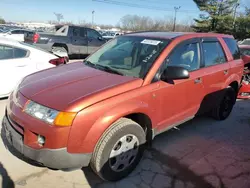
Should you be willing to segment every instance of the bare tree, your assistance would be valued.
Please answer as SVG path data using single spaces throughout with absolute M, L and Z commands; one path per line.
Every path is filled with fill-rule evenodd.
M 60 13 L 58 13 L 54 12 L 54 16 L 55 15 L 58 22 L 59 24 L 62 18 L 63 20 L 64 18 L 64 16 Z
M 122 17 L 120 21 L 120 27 L 125 30 L 139 31 L 146 30 L 172 31 L 174 23 L 174 18 L 172 17 L 167 17 L 163 18 L 153 19 L 149 17 L 134 15 L 127 15 L 123 17 Z M 181 24 L 177 24 L 176 27 L 176 31 L 190 31 L 191 29 L 190 25 L 191 27 L 190 21 L 188 22 L 184 22 Z

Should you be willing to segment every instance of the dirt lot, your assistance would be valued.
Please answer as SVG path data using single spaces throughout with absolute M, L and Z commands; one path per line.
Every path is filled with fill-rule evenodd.
M 44 168 L 31 166 L 15 157 L 6 149 L 1 140 L 0 145 L 0 187 L 8 188 L 12 188 L 15 183 L 15 188 L 55 188 L 69 188 L 106 187 L 114 188 L 155 187 L 159 188 L 164 187 L 184 188 L 185 187 L 190 188 L 195 187 L 199 188 L 214 187 L 250 188 L 250 101 L 238 101 L 230 118 L 223 122 L 219 122 L 209 118 L 199 117 L 180 126 L 180 130 L 171 130 L 156 137 L 153 143 L 152 149 L 149 149 L 137 169 L 127 178 L 119 182 L 114 183 L 104 182 L 98 178 L 87 168 L 70 172 L 55 171 Z M 0 121 L 2 120 L 6 100 L 0 100 Z

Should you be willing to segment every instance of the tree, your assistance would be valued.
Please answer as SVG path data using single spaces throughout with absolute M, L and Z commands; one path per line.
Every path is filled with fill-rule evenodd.
M 63 20 L 64 18 L 64 16 L 60 13 L 55 13 L 54 11 L 54 15 L 55 15 L 58 22 L 59 24 L 62 18 Z
M 167 17 L 162 19 L 158 18 L 159 19 L 153 19 L 149 17 L 144 16 L 132 15 L 127 15 L 123 17 L 122 17 L 119 24 L 120 28 L 124 30 L 139 31 L 151 30 L 160 31 L 172 31 L 173 26 L 174 22 L 173 17 Z M 191 31 L 191 29 L 190 25 L 184 24 L 179 24 L 177 25 L 176 26 L 176 31 Z
M 195 19 L 193 20 L 197 23 L 192 27 L 198 32 L 206 32 L 211 31 L 216 32 L 218 28 L 221 28 L 221 23 L 223 23 L 223 20 L 229 20 L 229 16 L 233 16 L 235 9 L 238 5 L 238 0 L 193 0 L 196 4 L 200 11 L 205 12 L 201 14 L 200 13 L 199 19 Z
M 0 17 L 0 24 L 5 24 L 6 23 L 4 19 Z

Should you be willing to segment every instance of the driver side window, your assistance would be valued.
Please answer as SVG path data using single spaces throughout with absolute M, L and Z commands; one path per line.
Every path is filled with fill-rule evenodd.
M 199 43 L 188 43 L 190 44 L 185 44 L 177 46 L 174 50 L 170 55 L 167 60 L 167 66 L 180 66 L 187 69 L 189 71 L 193 71 L 199 69 L 200 65 L 200 57 Z

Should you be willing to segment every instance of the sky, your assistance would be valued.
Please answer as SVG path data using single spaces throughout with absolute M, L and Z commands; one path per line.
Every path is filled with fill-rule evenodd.
M 128 14 L 134 14 L 142 16 L 149 16 L 153 18 L 173 18 L 174 14 L 174 7 L 181 6 L 177 14 L 177 21 L 182 22 L 191 21 L 194 17 L 198 17 L 199 11 L 195 3 L 191 0 L 0 0 L 0 17 L 4 18 L 6 21 L 25 22 L 33 21 L 34 22 L 47 22 L 51 20 L 56 20 L 56 15 L 55 17 L 54 12 L 63 14 L 64 18 L 63 22 L 64 21 L 68 21 L 72 22 L 76 24 L 83 21 L 88 22 L 92 22 L 92 11 L 95 11 L 94 16 L 94 22 L 98 24 L 110 24 L 114 25 L 118 23 L 121 17 Z M 160 10 L 155 10 L 135 7 L 127 6 L 123 6 L 125 3 L 134 6 L 144 6 L 159 9 L 164 9 L 164 11 Z M 104 3 L 105 1 L 119 3 L 123 4 L 123 5 L 119 5 Z M 250 5 L 250 0 L 241 0 L 249 3 Z M 101 1 L 103 2 L 96 2 Z

